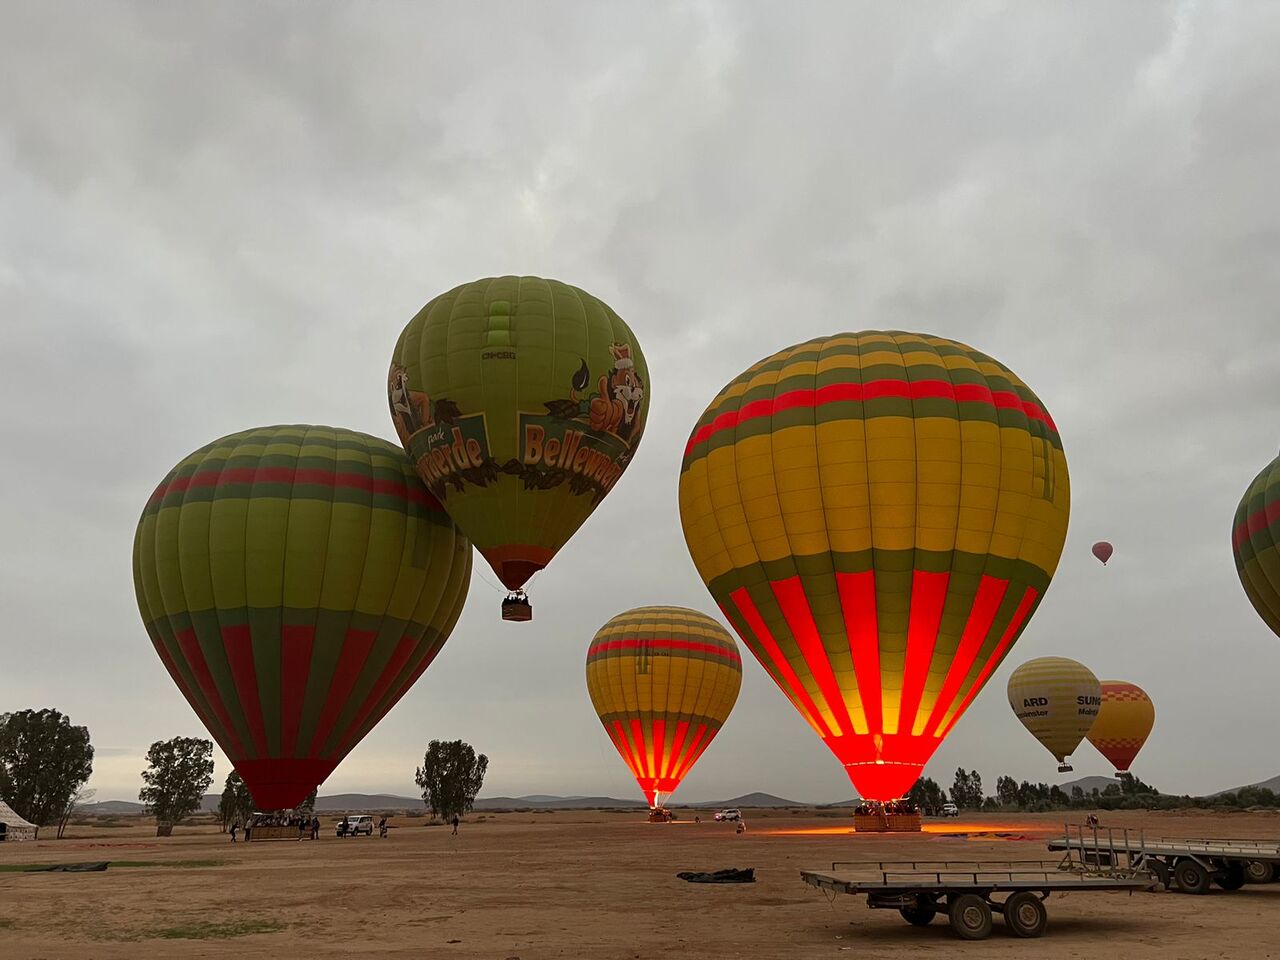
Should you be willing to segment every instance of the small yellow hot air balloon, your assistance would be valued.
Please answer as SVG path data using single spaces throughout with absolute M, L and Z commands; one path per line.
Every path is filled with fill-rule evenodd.
M 735 640 L 713 619 L 694 610 L 673 606 L 649 606 L 630 610 L 612 618 L 597 632 L 588 649 L 586 671 L 588 691 L 602 724 L 652 807 L 657 807 L 661 795 L 673 792 L 716 735 L 736 703 L 742 676 L 741 658 Z
M 1088 739 L 1114 767 L 1118 773 L 1127 772 L 1152 730 L 1155 718 L 1154 704 L 1144 690 L 1135 684 L 1117 680 L 1102 680 L 1101 684 L 1102 702 L 1096 719 L 1088 734 Z
M 1098 716 L 1102 698 L 1101 686 L 1095 675 L 1081 664 L 1071 659 L 1058 657 L 1044 657 L 1025 662 L 1014 671 L 1008 682 L 1008 700 L 1015 713 L 1026 728 L 1059 762 L 1058 772 L 1069 772 L 1073 769 L 1066 759 L 1089 732 Z

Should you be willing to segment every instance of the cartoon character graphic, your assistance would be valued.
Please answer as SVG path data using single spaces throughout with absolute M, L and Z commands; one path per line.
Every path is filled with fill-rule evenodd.
M 434 421 L 428 396 L 424 392 L 410 390 L 408 375 L 404 367 L 397 364 L 391 367 L 388 385 L 390 409 L 397 433 L 403 445 L 408 446 L 409 440 L 415 433 L 434 425 Z
M 632 359 L 630 345 L 614 343 L 609 348 L 614 364 L 610 371 L 598 379 L 598 394 L 590 399 L 588 409 L 588 422 L 593 429 L 614 434 L 627 442 L 640 426 L 639 415 L 644 389 Z

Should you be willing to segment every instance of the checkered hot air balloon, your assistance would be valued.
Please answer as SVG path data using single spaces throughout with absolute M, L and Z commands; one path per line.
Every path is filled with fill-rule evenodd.
M 1232 546 L 1237 571 L 1245 592 L 1258 614 L 1273 632 L 1280 636 L 1280 523 L 1280 457 L 1277 457 L 1257 475 L 1246 491 L 1236 511 L 1232 534 Z
M 592 703 L 609 736 L 652 807 L 675 790 L 716 736 L 735 704 L 741 686 L 741 660 L 735 640 L 712 617 L 684 607 L 650 606 L 629 610 L 610 619 L 595 635 L 587 651 L 586 680 Z
M 467 593 L 471 566 L 471 545 L 422 485 L 400 447 L 371 436 L 331 427 L 275 426 L 249 430 L 219 439 L 186 457 L 163 480 L 147 502 L 136 532 L 133 557 L 138 605 L 152 643 L 175 683 L 248 785 L 257 805 L 264 809 L 292 808 L 304 800 L 412 685 L 435 657 L 455 625 Z
M 1101 706 L 1087 736 L 1089 741 L 1113 766 L 1118 773 L 1128 771 L 1136 756 L 1145 743 L 1154 725 L 1155 709 L 1151 699 L 1141 687 L 1130 682 L 1117 680 L 1101 680 Z
M 685 449 L 679 492 L 683 531 L 697 569 L 734 628 L 794 706 L 839 759 L 862 797 L 886 801 L 903 795 L 1025 628 L 1049 585 L 1063 547 L 1069 514 L 1068 472 L 1058 430 L 1035 394 L 1007 366 L 963 344 L 930 335 L 871 331 L 814 339 L 763 359 L 722 389 L 698 421 Z

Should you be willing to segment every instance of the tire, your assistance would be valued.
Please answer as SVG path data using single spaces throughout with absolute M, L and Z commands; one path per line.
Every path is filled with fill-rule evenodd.
M 962 939 L 972 941 L 986 939 L 991 935 L 993 928 L 992 912 L 989 903 L 982 897 L 975 894 L 962 894 L 953 898 L 949 905 L 949 920 L 953 931 Z
M 1226 891 L 1235 891 L 1244 886 L 1246 881 L 1246 873 L 1244 864 L 1239 861 L 1228 861 L 1222 868 L 1212 874 L 1212 879 L 1215 885 Z
M 937 904 L 930 898 L 917 895 L 915 906 L 905 906 L 899 909 L 900 915 L 910 924 L 921 927 L 930 925 L 938 913 Z
M 1014 936 L 1022 938 L 1037 938 L 1043 935 L 1047 926 L 1047 912 L 1041 899 L 1035 894 L 1029 891 L 1020 891 L 1010 896 L 1003 905 L 1005 925 Z
M 1276 879 L 1276 866 L 1268 861 L 1248 861 L 1245 867 L 1245 878 L 1247 883 L 1254 884 L 1262 884 L 1269 883 Z
M 1173 878 L 1180 890 L 1185 893 L 1201 895 L 1209 891 L 1211 878 L 1208 870 L 1196 861 L 1188 858 L 1178 860 L 1173 869 Z

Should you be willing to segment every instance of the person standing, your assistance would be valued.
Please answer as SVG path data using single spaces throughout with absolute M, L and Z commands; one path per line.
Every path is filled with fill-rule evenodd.
M 310 824 L 311 830 L 311 840 L 318 840 L 320 831 L 320 822 L 318 817 L 313 817 Z
M 458 835 L 459 817 L 456 813 L 452 818 L 452 835 Z
M 381 838 L 386 838 L 387 834 L 387 816 L 382 816 L 378 824 L 379 836 Z
M 236 821 L 231 824 L 230 833 L 231 841 L 233 844 L 237 842 L 237 832 L 239 828 L 239 823 Z

